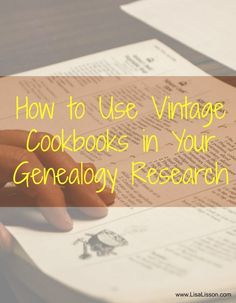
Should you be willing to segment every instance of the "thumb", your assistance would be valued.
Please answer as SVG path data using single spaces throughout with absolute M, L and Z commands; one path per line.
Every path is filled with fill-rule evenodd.
M 3 253 L 10 252 L 12 249 L 13 244 L 12 237 L 8 231 L 7 230 L 1 222 L 0 225 L 0 253 L 3 252 Z

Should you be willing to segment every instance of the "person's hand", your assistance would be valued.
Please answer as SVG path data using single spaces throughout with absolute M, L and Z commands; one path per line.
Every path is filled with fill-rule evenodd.
M 23 161 L 30 161 L 27 169 L 28 173 L 36 167 L 41 169 L 50 167 L 57 169 L 61 167 L 65 168 L 68 173 L 78 165 L 66 152 L 52 152 L 54 151 L 43 152 L 39 150 L 34 153 L 30 153 L 25 149 L 28 132 L 17 130 L 4 130 L 0 132 L 0 207 L 19 207 L 21 206 L 28 207 L 32 206 L 39 207 L 43 215 L 50 224 L 62 231 L 68 231 L 72 229 L 73 225 L 72 221 L 67 211 L 66 206 L 74 206 L 79 207 L 90 216 L 97 217 L 105 216 L 107 212 L 106 206 L 112 204 L 115 198 L 115 194 L 111 192 L 109 188 L 98 194 L 95 192 L 100 185 L 95 183 L 88 185 L 66 185 L 63 191 L 58 185 L 53 184 L 52 178 L 48 180 L 47 185 L 36 185 L 31 181 L 29 188 L 20 184 L 17 189 L 21 195 L 8 195 L 5 187 L 6 183 L 11 182 L 14 171 L 19 164 Z M 1 223 L 0 226 L 0 245 L 10 249 L 11 243 L 11 239 L 9 233 Z M 37 133 L 33 138 L 34 145 L 38 143 L 44 134 Z M 94 168 L 92 164 L 86 164 L 84 165 Z
M 10 234 L 1 222 L 0 225 L 0 257 L 2 253 L 7 253 L 11 251 L 12 249 L 13 243 L 12 238 Z

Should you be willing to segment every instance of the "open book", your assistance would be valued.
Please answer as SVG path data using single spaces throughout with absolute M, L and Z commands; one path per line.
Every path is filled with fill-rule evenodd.
M 228 115 L 223 124 L 219 121 L 208 131 L 220 138 L 213 145 L 212 151 L 207 158 L 198 155 L 192 159 L 183 154 L 176 155 L 168 136 L 172 125 L 165 119 L 161 122 L 154 119 L 150 104 L 138 103 L 143 112 L 135 127 L 124 121 L 113 126 L 113 132 L 124 129 L 133 137 L 129 152 L 111 155 L 81 152 L 77 161 L 94 162 L 98 166 L 119 167 L 120 171 L 116 189 L 118 194 L 116 207 L 110 209 L 107 218 L 89 221 L 80 216 L 75 219 L 75 226 L 72 232 L 65 234 L 56 233 L 49 230 L 42 230 L 43 220 L 34 210 L 28 209 L 11 210 L 24 218 L 17 226 L 7 226 L 20 246 L 16 253 L 23 258 L 11 260 L 16 275 L 29 287 L 47 302 L 137 302 L 180 302 L 181 292 L 187 302 L 210 298 L 193 295 L 202 293 L 234 293 L 236 289 L 236 254 L 236 212 L 234 208 L 236 199 L 235 160 L 236 140 L 235 105 L 231 97 L 235 94 L 234 88 L 217 80 L 215 95 L 224 98 Z M 205 75 L 201 71 L 156 40 L 152 40 L 133 45 L 26 73 L 25 75 L 89 75 L 92 69 L 103 75 L 162 75 L 163 86 L 167 79 L 172 83 L 171 88 L 178 90 L 178 83 L 169 75 Z M 203 185 L 188 187 L 170 185 L 156 188 L 142 183 L 132 187 L 128 181 L 129 162 L 131 158 L 145 161 L 150 168 L 168 163 L 173 166 L 178 164 L 183 170 L 186 166 L 211 163 L 217 154 L 219 162 L 223 161 L 230 171 L 231 183 L 227 186 L 222 184 L 212 187 Z M 137 78 L 125 85 L 118 80 L 118 84 L 112 90 L 115 96 L 124 93 L 130 96 L 137 94 L 138 89 L 143 92 L 142 98 L 146 98 L 155 87 L 156 96 L 161 98 L 165 92 L 161 85 L 157 87 L 152 78 L 141 81 Z M 161 151 L 157 154 L 153 151 L 147 154 L 141 152 L 135 136 L 143 127 L 151 132 L 158 130 L 162 143 Z M 107 126 L 106 122 L 97 121 L 91 105 L 84 133 L 101 133 Z M 212 94 L 207 86 L 193 88 L 190 80 L 185 90 L 207 99 Z M 2 128 L 19 128 L 14 116 L 1 112 Z M 63 125 L 63 112 L 61 108 L 59 123 L 49 130 L 44 125 L 46 131 L 57 133 L 62 126 L 69 132 L 74 126 L 70 123 Z M 197 133 L 202 131 L 201 122 L 193 123 L 186 121 L 186 126 L 191 132 Z M 27 129 L 34 127 L 41 129 L 41 124 L 33 121 L 20 126 Z M 26 227 L 33 217 L 37 223 L 32 229 Z M 179 125 L 175 122 L 175 130 L 182 129 L 184 124 Z M 226 206 L 221 208 L 212 208 L 204 206 L 221 206 Z M 220 91 L 229 94 L 220 96 Z M 151 58 L 149 66 L 145 60 Z M 72 208 L 73 215 L 76 216 L 76 210 Z

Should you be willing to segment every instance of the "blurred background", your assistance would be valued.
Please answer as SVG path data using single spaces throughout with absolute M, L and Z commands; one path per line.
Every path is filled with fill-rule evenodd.
M 132 2 L 128 0 L 26 0 L 0 0 L 0 75 L 7 75 L 18 73 L 28 70 L 74 58 L 100 51 L 148 39 L 156 38 L 170 47 L 187 59 L 207 72 L 214 75 L 235 75 L 234 71 L 222 65 L 155 29 L 128 15 L 120 9 L 120 5 L 126 4 Z

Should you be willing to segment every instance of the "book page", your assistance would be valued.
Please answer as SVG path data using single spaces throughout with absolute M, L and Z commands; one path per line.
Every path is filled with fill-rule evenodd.
M 87 220 L 82 217 L 78 209 L 71 209 L 75 224 L 73 231 L 66 234 L 56 233 L 49 229 L 38 212 L 31 209 L 7 209 L 2 215 L 9 229 L 38 270 L 55 280 L 77 291 L 111 302 L 159 302 L 176 302 L 176 293 L 194 291 L 233 291 L 235 287 L 235 235 L 236 213 L 234 209 L 235 198 L 235 182 L 226 188 L 221 183 L 215 188 L 207 188 L 202 185 L 184 188 L 180 186 L 155 187 L 137 183 L 135 187 L 131 187 L 128 172 L 130 168 L 130 159 L 144 160 L 147 164 L 147 168 L 180 163 L 181 169 L 193 164 L 188 156 L 174 153 L 169 135 L 174 124 L 176 132 L 185 126 L 194 133 L 201 133 L 203 120 L 195 122 L 189 121 L 169 121 L 166 117 L 161 121 L 156 120 L 153 114 L 153 105 L 148 97 L 153 90 L 160 103 L 167 90 L 177 96 L 181 85 L 185 85 L 184 92 L 194 99 L 203 98 L 199 101 L 203 104 L 214 94 L 225 101 L 227 116 L 223 124 L 219 121 L 208 131 L 218 135 L 219 141 L 215 142 L 208 159 L 199 154 L 194 157 L 194 165 L 207 164 L 216 154 L 225 161 L 230 170 L 230 177 L 234 179 L 236 142 L 234 100 L 231 96 L 236 93 L 232 88 L 216 79 L 215 91 L 210 90 L 207 84 L 195 87 L 193 82 L 180 83 L 168 75 L 203 75 L 200 70 L 155 39 L 41 69 L 24 73 L 24 76 L 41 75 L 71 75 L 70 81 L 63 85 L 52 77 L 50 85 L 44 80 L 30 82 L 27 87 L 22 80 L 18 86 L 23 96 L 29 90 L 32 97 L 42 95 L 49 101 L 52 95 L 58 102 L 58 121 L 48 124 L 41 121 L 24 121 L 20 127 L 27 129 L 35 128 L 56 133 L 64 126 L 67 133 L 75 126 L 82 134 L 91 133 L 103 133 L 107 126 L 106 121 L 97 120 L 94 103 L 89 103 L 88 116 L 83 123 L 70 121 L 64 125 L 64 98 L 76 82 L 80 89 L 75 96 L 79 97 L 83 86 L 83 95 L 92 100 L 98 93 L 103 81 L 110 80 L 97 77 L 97 82 L 77 82 L 76 75 L 91 75 L 91 68 L 100 66 L 95 72 L 104 75 L 163 75 L 158 83 L 155 78 L 143 79 L 136 78 L 124 83 L 121 77 L 117 77 L 109 90 L 104 90 L 104 95 L 111 93 L 116 96 L 140 97 L 144 102 L 137 102 L 138 107 L 142 112 L 142 116 L 132 125 L 124 120 L 112 126 L 112 132 L 126 130 L 132 137 L 131 147 L 127 153 L 111 155 L 81 152 L 75 160 L 94 162 L 97 166 L 106 165 L 112 170 L 115 165 L 119 167 L 120 173 L 117 183 L 117 192 L 116 207 L 110 207 L 108 217 L 97 220 Z M 152 132 L 158 131 L 162 142 L 162 147 L 159 153 L 151 152 L 144 155 L 139 148 L 137 134 L 143 128 Z M 14 105 L 0 111 L 0 128 L 14 129 L 19 127 L 14 115 Z M 205 206 L 206 196 L 212 206 L 216 206 L 224 196 L 228 207 L 218 209 L 205 207 L 189 208 L 178 208 L 173 206 L 192 206 L 195 200 Z M 51 89 L 60 87 L 58 95 Z M 1 79 L 0 86 L 6 84 L 5 80 Z M 7 224 L 7 217 L 14 219 Z M 171 206 L 156 208 L 152 206 Z
M 136 208 L 132 209 L 114 208 L 109 211 L 109 216 L 103 219 L 95 221 L 75 221 L 75 228 L 71 233 L 63 234 L 57 234 L 47 231 L 47 238 L 44 231 L 14 227 L 10 227 L 10 230 L 39 269 L 52 278 L 76 290 L 110 302 L 154 302 L 158 299 L 162 302 L 176 302 L 176 293 L 193 291 L 197 292 L 204 291 L 214 292 L 221 291 L 235 292 L 235 273 L 234 269 L 236 264 L 235 251 L 236 211 L 232 208 Z M 145 292 L 142 290 L 145 281 Z
M 235 70 L 236 70 L 235 56 L 236 50 L 236 43 L 231 34 L 231 30 L 236 27 L 235 15 L 236 9 L 236 5 L 234 0 L 209 0 L 205 1 L 201 0 L 197 1 L 191 0 L 142 0 L 130 3 L 121 7 L 124 11 L 160 31 L 183 43 L 197 51 Z
M 17 75 L 26 76 L 46 76 L 50 75 L 59 76 L 137 76 L 154 75 L 191 76 L 206 75 L 206 73 L 199 69 L 170 48 L 156 39 L 153 39 L 119 47 L 117 48 L 86 56 L 33 70 L 19 74 Z
M 212 77 L 208 78 L 204 82 L 205 77 L 193 78 L 185 78 L 184 86 L 178 77 L 166 76 L 157 77 L 123 77 L 119 78 L 111 77 L 81 78 L 80 84 L 80 77 L 67 77 L 62 89 L 61 86 L 61 80 L 55 77 L 51 78 L 43 77 L 36 78 L 26 77 L 14 77 L 15 90 L 6 88 L 12 84 L 11 79 L 1 79 L 0 84 L 1 100 L 9 100 L 8 107 L 4 107 L 0 114 L 0 128 L 5 129 L 23 129 L 30 130 L 34 128 L 45 132 L 49 132 L 53 134 L 59 134 L 62 127 L 68 136 L 72 129 L 76 129 L 79 134 L 88 136 L 91 134 L 98 135 L 105 132 L 109 128 L 110 132 L 116 134 L 124 132 L 132 138 L 128 150 L 121 153 L 112 152 L 107 153 L 103 152 L 96 152 L 90 153 L 83 149 L 79 154 L 71 153 L 72 156 L 81 161 L 92 162 L 99 166 L 105 164 L 109 166 L 113 165 L 119 161 L 124 161 L 133 156 L 137 158 L 142 154 L 141 144 L 140 140 L 143 128 L 148 133 L 157 133 L 160 140 L 160 148 L 172 144 L 173 138 L 170 131 L 174 129 L 176 133 L 181 133 L 182 129 L 186 128 L 189 133 L 194 133 L 199 134 L 204 130 L 203 126 L 207 121 L 207 117 L 204 121 L 200 120 L 169 120 L 166 111 L 161 120 L 156 119 L 155 109 L 151 97 L 154 93 L 158 106 L 162 104 L 164 99 L 167 94 L 182 102 L 183 95 L 187 95 L 190 100 L 196 101 L 203 105 L 212 100 L 224 100 L 224 105 L 227 115 L 223 122 L 219 120 L 214 121 L 214 128 L 220 127 L 224 130 L 224 124 L 230 123 L 234 124 L 235 118 L 235 109 L 234 104 L 236 96 L 235 88 L 219 80 Z M 51 102 L 53 99 L 57 103 L 56 114 L 53 121 L 47 120 L 47 123 L 41 123 L 40 119 L 18 121 L 15 117 L 15 98 L 16 91 L 22 98 L 22 101 L 27 93 L 31 100 L 37 100 L 38 96 L 43 96 L 41 102 Z M 138 111 L 141 113 L 134 122 L 123 118 L 118 122 L 102 119 L 98 113 L 98 95 L 103 96 L 103 107 L 108 108 L 110 104 L 110 96 L 114 96 L 117 100 L 123 100 L 126 105 L 130 100 L 134 100 Z M 79 120 L 67 120 L 65 124 L 66 117 L 65 112 L 65 105 L 68 101 L 69 95 L 73 95 L 75 100 L 80 99 L 86 100 L 86 114 L 84 118 Z M 155 152 L 150 151 L 149 155 L 155 156 Z M 3 96 L 5 91 L 8 96 Z

